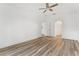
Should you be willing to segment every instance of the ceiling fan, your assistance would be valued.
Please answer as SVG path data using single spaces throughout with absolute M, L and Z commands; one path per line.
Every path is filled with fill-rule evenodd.
M 47 12 L 49 9 L 49 11 L 53 11 L 53 7 L 55 7 L 59 5 L 57 3 L 52 5 L 49 5 L 49 3 L 46 3 L 46 7 L 44 8 L 39 8 L 39 10 L 44 10 L 43 13 Z

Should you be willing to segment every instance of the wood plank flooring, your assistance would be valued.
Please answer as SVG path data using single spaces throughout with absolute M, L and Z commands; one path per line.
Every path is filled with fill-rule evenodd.
M 63 39 L 62 40 L 61 44 L 57 49 L 57 45 L 56 42 L 57 42 L 53 37 L 49 36 L 43 36 L 45 37 L 41 37 L 31 40 L 30 41 L 17 44 L 3 48 L 0 49 L 0 56 L 79 56 L 79 42 L 77 40 Z

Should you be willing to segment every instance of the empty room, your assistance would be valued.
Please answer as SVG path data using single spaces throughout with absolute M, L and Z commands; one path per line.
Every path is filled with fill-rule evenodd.
M 79 3 L 0 3 L 0 56 L 79 56 Z

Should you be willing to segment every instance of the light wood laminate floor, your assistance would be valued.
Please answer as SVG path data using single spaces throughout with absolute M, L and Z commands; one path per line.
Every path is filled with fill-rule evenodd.
M 79 54 L 79 42 L 77 40 L 63 39 L 62 38 L 62 42 L 60 46 L 58 48 L 56 42 L 57 42 L 53 37 L 49 36 L 43 36 L 45 37 L 41 37 L 31 40 L 30 41 L 17 44 L 3 48 L 0 49 L 0 56 L 78 56 Z

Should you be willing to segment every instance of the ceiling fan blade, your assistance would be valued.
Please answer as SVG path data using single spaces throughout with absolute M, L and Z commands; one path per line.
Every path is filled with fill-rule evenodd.
M 39 10 L 42 10 L 47 8 L 39 8 Z
M 50 8 L 57 6 L 58 6 L 57 2 L 56 4 L 50 6 Z
M 44 10 L 43 13 L 44 13 L 48 10 Z
M 50 7 L 49 6 L 49 3 L 46 3 L 46 8 Z
M 49 11 L 53 11 L 53 9 L 49 9 Z

